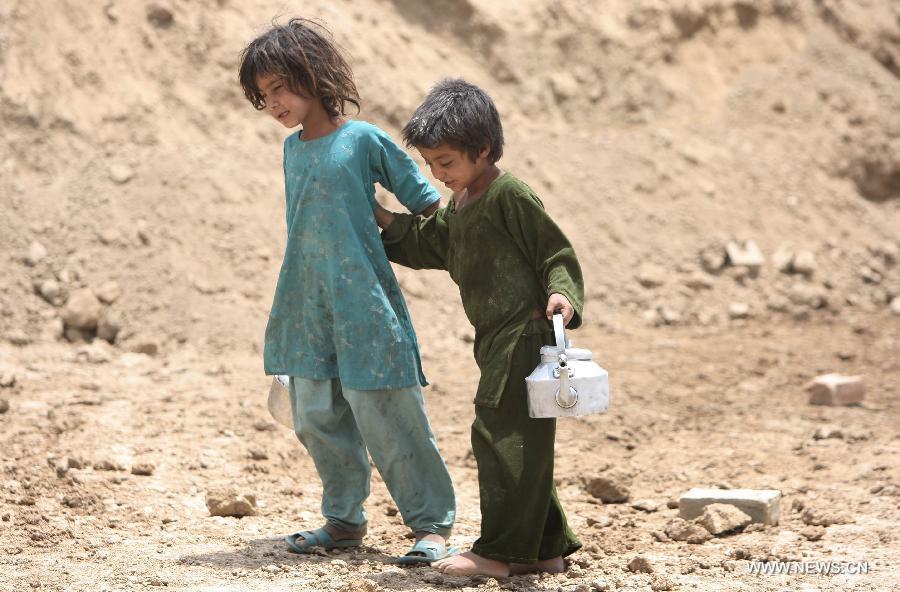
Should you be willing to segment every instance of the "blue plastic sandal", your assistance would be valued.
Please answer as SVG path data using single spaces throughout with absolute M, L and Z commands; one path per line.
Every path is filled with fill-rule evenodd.
M 397 561 L 401 564 L 406 564 L 429 563 L 446 558 L 459 552 L 457 548 L 448 548 L 444 545 L 435 541 L 420 540 L 414 544 L 412 548 L 403 556 L 399 557 Z
M 362 544 L 362 539 L 350 539 L 334 540 L 330 534 L 322 527 L 313 531 L 303 531 L 287 535 L 284 539 L 290 552 L 301 554 L 307 554 L 313 552 L 313 548 L 322 548 L 326 549 L 356 547 Z

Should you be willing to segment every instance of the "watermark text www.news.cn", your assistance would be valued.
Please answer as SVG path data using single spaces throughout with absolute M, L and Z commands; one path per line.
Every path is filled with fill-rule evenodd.
M 821 560 L 817 561 L 750 561 L 747 565 L 748 572 L 752 575 L 860 575 L 868 574 L 874 566 L 867 561 L 850 561 Z

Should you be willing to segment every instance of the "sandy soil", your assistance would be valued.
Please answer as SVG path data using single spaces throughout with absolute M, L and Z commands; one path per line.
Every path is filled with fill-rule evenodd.
M 897 406 L 900 360 L 900 8 L 891 0 L 489 1 L 485 0 L 309 2 L 202 0 L 183 2 L 12 0 L 0 3 L 0 536 L 0 590 L 424 590 L 456 588 L 534 590 L 892 590 L 900 578 L 896 557 L 900 503 L 900 418 Z M 375 476 L 366 546 L 358 552 L 299 557 L 285 553 L 279 536 L 318 523 L 319 485 L 310 460 L 292 434 L 267 418 L 260 343 L 284 243 L 280 129 L 246 104 L 235 81 L 239 51 L 275 14 L 319 16 L 350 54 L 364 101 L 361 116 L 395 133 L 436 78 L 460 74 L 491 90 L 507 127 L 504 166 L 530 182 L 576 246 L 586 275 L 586 327 L 571 335 L 609 370 L 614 391 L 610 414 L 561 421 L 557 449 L 559 492 L 584 545 L 563 576 L 523 576 L 504 581 L 442 577 L 428 568 L 402 569 L 391 561 L 411 544 L 382 483 Z M 464 547 L 478 536 L 476 472 L 467 441 L 476 377 L 470 339 L 455 287 L 443 274 L 396 269 L 422 342 L 431 417 L 458 490 L 460 518 L 453 542 Z M 695 486 L 779 489 L 782 522 L 693 545 L 668 540 L 663 531 L 676 512 L 668 503 Z M 802 386 L 826 371 L 864 375 L 868 391 L 862 407 L 811 407 Z M 868 574 L 762 576 L 748 573 L 750 561 L 867 562 Z M 258 515 L 239 519 L 208 516 L 206 493 L 224 486 L 257 496 Z M 604 504 L 589 493 L 591 480 L 602 475 L 630 488 L 627 502 Z M 726 256 L 726 245 L 755 242 L 762 258 L 747 265 Z M 636 556 L 648 560 L 652 574 L 627 567 Z

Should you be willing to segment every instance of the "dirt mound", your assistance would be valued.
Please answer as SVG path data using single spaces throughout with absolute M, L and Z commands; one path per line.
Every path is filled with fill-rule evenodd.
M 403 0 L 384 5 L 306 8 L 326 21 L 352 57 L 364 100 L 363 116 L 396 132 L 433 80 L 460 73 L 489 88 L 501 107 L 509 139 L 506 166 L 534 184 L 581 252 L 589 287 L 589 313 L 659 323 L 728 323 L 732 304 L 750 307 L 747 315 L 836 313 L 846 306 L 882 310 L 898 295 L 897 252 L 900 104 L 896 66 L 895 6 L 873 2 L 865 10 L 837 2 L 614 2 L 595 5 L 573 2 L 446 2 L 442 10 Z M 258 347 L 283 243 L 279 158 L 281 130 L 247 106 L 234 79 L 241 45 L 273 17 L 262 5 L 208 2 L 186 5 L 116 1 L 102 7 L 45 2 L 5 4 L 0 112 L 6 130 L 1 143 L 4 184 L 0 245 L 7 256 L 5 280 L 0 288 L 0 332 L 16 343 L 61 337 L 67 295 L 115 281 L 122 294 L 100 312 L 119 328 L 114 341 L 128 348 L 172 350 L 187 341 L 202 348 Z M 746 238 L 757 242 L 765 258 L 758 271 L 703 267 L 702 254 Z M 782 274 L 771 261 L 776 251 L 810 251 L 816 259 L 814 274 Z M 423 291 L 452 307 L 456 292 L 447 280 L 428 274 Z M 649 264 L 658 277 L 644 282 L 636 271 Z M 414 315 L 425 315 L 425 303 L 413 302 Z M 462 324 L 458 314 L 435 325 Z M 69 338 L 90 337 L 96 333 L 68 331 Z

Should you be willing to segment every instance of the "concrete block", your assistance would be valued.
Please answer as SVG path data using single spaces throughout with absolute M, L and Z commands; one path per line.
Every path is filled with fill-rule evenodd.
M 726 243 L 726 254 L 731 265 L 739 267 L 745 267 L 752 271 L 756 271 L 764 264 L 764 258 L 757 244 L 753 240 L 748 240 L 742 245 L 734 241 Z
M 863 401 L 865 390 L 863 376 L 845 376 L 837 374 L 827 374 L 816 377 L 804 386 L 810 394 L 809 404 L 815 404 L 837 406 L 858 404 Z
M 687 521 L 701 516 L 705 507 L 712 504 L 726 504 L 734 506 L 749 515 L 753 522 L 776 525 L 780 517 L 780 509 L 781 491 L 774 490 L 730 489 L 732 490 L 693 488 L 679 498 L 679 516 Z

